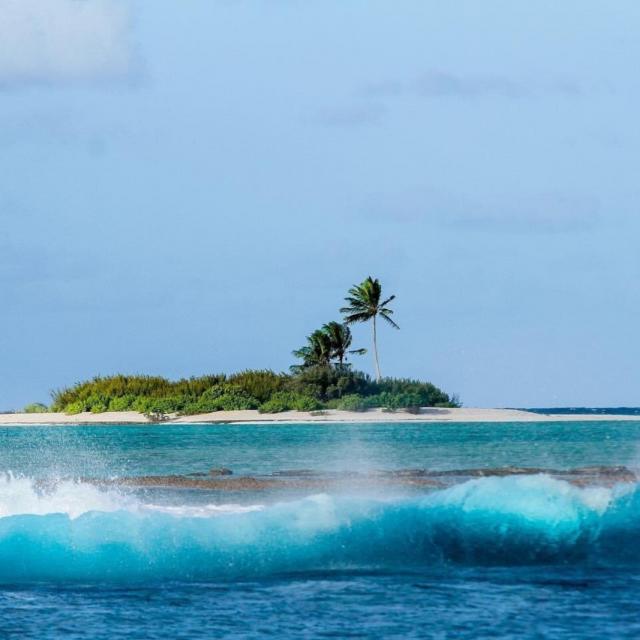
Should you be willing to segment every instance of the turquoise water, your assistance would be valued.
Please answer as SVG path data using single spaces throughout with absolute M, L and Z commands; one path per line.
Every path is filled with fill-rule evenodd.
M 373 424 L 181 425 L 34 427 L 0 427 L 0 471 L 8 470 L 31 477 L 45 477 L 135 475 L 205 472 L 214 467 L 229 467 L 237 474 L 265 474 L 287 469 L 350 470 L 417 468 L 444 469 L 511 466 L 563 468 L 592 465 L 635 464 L 640 461 L 640 422 L 608 422 L 513 423 Z
M 640 633 L 640 492 L 634 483 L 590 482 L 580 487 L 548 474 L 464 478 L 437 487 L 369 484 L 318 491 L 299 487 L 290 494 L 260 489 L 237 490 L 121 487 L 117 479 L 163 475 L 206 474 L 210 468 L 230 468 L 234 475 L 273 479 L 294 471 L 302 478 L 317 472 L 348 477 L 404 469 L 453 470 L 528 467 L 563 469 L 588 466 L 637 468 L 639 459 L 640 422 L 617 422 L 488 424 L 172 425 L 129 427 L 11 427 L 0 429 L 0 638 L 244 638 L 281 637 L 636 638 Z

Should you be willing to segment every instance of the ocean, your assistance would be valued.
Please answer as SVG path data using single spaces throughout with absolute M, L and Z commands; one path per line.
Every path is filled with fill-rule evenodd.
M 640 638 L 640 492 L 634 478 L 640 457 L 640 421 L 485 423 L 187 425 L 0 427 L 0 638 L 328 638 Z

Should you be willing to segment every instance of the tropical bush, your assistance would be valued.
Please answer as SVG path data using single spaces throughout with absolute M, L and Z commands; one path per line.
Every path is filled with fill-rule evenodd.
M 401 400 L 405 403 L 411 401 L 423 407 L 440 405 L 445 406 L 452 406 L 454 404 L 449 396 L 434 385 L 428 382 L 422 382 L 417 380 L 409 379 L 383 378 L 379 382 L 373 383 L 372 387 L 373 391 L 372 395 L 377 395 L 385 393 L 393 396 L 408 395 L 412 398 L 405 397 Z
M 366 411 L 369 407 L 368 399 L 356 394 L 349 394 L 336 401 L 335 408 L 345 411 L 360 412 Z
M 102 393 L 93 393 L 87 397 L 84 401 L 84 411 L 89 411 L 93 413 L 100 413 L 106 411 L 110 402 L 110 398 Z
M 23 410 L 24 413 L 43 413 L 49 411 L 48 407 L 42 403 L 35 402 L 37 403 L 31 403 L 25 406 Z
M 227 411 L 257 409 L 260 404 L 258 400 L 245 392 L 241 387 L 234 385 L 220 385 L 206 390 L 197 400 L 188 403 L 182 408 L 181 413 L 187 415 L 220 411 Z
M 359 371 L 355 371 L 345 366 L 316 366 L 303 369 L 298 373 L 289 377 L 286 388 L 300 394 L 312 396 L 321 401 L 325 401 L 351 394 L 368 395 L 372 383 L 369 376 Z
M 292 374 L 281 374 L 266 370 L 248 370 L 229 376 L 215 375 L 171 381 L 159 377 L 145 376 L 124 376 L 100 377 L 54 393 L 52 410 L 70 413 L 134 410 L 149 415 L 161 416 L 178 413 L 186 415 L 219 411 L 254 409 L 259 408 L 264 414 L 290 410 L 313 411 L 328 408 L 338 408 L 351 411 L 362 411 L 372 407 L 412 410 L 428 406 L 459 406 L 458 398 L 449 396 L 430 383 L 409 379 L 384 378 L 377 383 L 364 373 L 340 364 L 304 367 Z
M 176 381 L 170 381 L 164 378 L 155 376 L 139 376 L 116 375 L 108 377 L 96 377 L 89 381 L 81 382 L 69 388 L 56 391 L 52 394 L 53 398 L 52 410 L 57 411 L 65 410 L 67 405 L 79 401 L 85 401 L 92 397 L 98 396 L 110 399 L 126 396 L 143 397 L 155 397 L 184 396 L 197 397 L 210 387 L 225 382 L 225 375 L 209 375 L 196 378 L 183 379 Z
M 293 392 L 278 392 L 271 397 L 268 401 L 259 406 L 260 413 L 277 413 L 290 410 L 301 411 L 314 411 L 322 408 L 322 403 L 313 397 Z
M 260 404 L 257 399 L 254 398 L 243 392 L 230 392 L 222 395 L 218 398 L 217 403 L 219 410 L 227 411 L 242 410 L 248 410 L 257 409 Z
M 405 409 L 418 413 L 420 408 L 424 406 L 421 394 L 410 392 L 394 392 L 383 391 L 382 393 L 366 398 L 369 406 L 392 410 Z
M 77 401 L 69 404 L 65 407 L 65 413 L 69 415 L 73 415 L 81 413 L 85 411 L 85 406 L 83 402 Z
M 168 414 L 181 412 L 189 401 L 189 396 L 181 395 L 163 397 L 141 397 L 137 398 L 133 405 L 134 410 L 147 415 L 152 414 Z
M 109 402 L 108 410 L 113 412 L 128 411 L 133 409 L 136 400 L 136 396 L 129 394 L 127 395 L 111 398 Z
M 279 391 L 283 390 L 287 381 L 288 376 L 282 374 L 278 374 L 270 370 L 246 370 L 229 376 L 227 382 L 236 387 L 248 395 L 262 403 L 266 401 Z

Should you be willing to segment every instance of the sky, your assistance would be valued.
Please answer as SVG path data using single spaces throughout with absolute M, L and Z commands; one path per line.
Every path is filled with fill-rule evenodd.
M 541 1 L 329 0 L 0 0 L 0 410 L 17 409 L 32 401 L 48 402 L 50 391 L 99 374 L 146 373 L 177 377 L 250 368 L 287 370 L 306 335 L 323 323 L 337 318 L 348 287 L 370 275 L 381 280 L 385 293 L 398 295 L 393 305 L 400 332 L 382 326 L 379 337 L 382 374 L 426 379 L 461 397 L 465 406 L 640 406 L 640 298 L 639 205 L 640 3 L 626 0 L 611 5 L 590 0 Z M 369 346 L 369 327 L 354 327 L 355 346 Z M 372 374 L 370 354 L 354 364 Z

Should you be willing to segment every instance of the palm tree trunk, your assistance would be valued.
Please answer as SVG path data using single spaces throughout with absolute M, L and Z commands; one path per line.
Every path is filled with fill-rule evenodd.
M 376 381 L 379 382 L 381 378 L 380 368 L 379 363 L 378 357 L 377 342 L 376 321 L 376 317 L 374 314 L 372 321 L 373 345 L 374 355 L 374 359 L 376 375 Z

